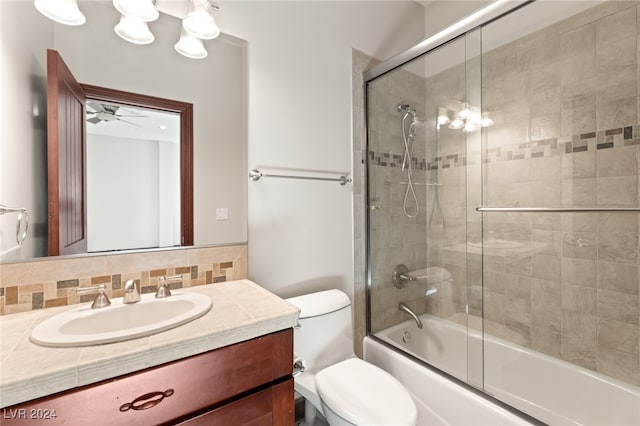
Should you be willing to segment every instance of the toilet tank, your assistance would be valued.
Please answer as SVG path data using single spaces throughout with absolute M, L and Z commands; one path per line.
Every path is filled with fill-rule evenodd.
M 316 371 L 353 356 L 353 339 L 351 306 L 348 296 L 340 290 L 333 289 L 286 299 L 290 303 L 300 309 L 299 323 L 300 327 L 294 329 L 294 354 L 303 360 L 308 371 Z

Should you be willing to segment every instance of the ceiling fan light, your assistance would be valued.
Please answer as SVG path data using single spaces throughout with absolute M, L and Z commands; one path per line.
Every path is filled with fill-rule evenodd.
M 35 0 L 34 5 L 38 11 L 48 18 L 65 25 L 75 26 L 84 24 L 86 20 L 85 16 L 80 10 L 77 4 L 77 0 Z
M 183 28 L 197 38 L 206 40 L 213 39 L 219 36 L 220 30 L 214 19 L 212 11 L 213 9 L 207 0 L 192 0 L 190 6 L 188 16 L 183 19 Z
M 179 40 L 174 46 L 175 50 L 182 55 L 189 58 L 194 59 L 202 59 L 207 57 L 208 53 L 204 47 L 202 41 L 183 29 Z
M 114 7 L 123 15 L 136 18 L 142 21 L 147 22 L 155 21 L 159 17 L 159 13 L 153 4 L 153 0 L 113 0 Z
M 127 41 L 136 44 L 149 44 L 153 42 L 155 38 L 149 29 L 147 23 L 138 19 L 126 15 L 122 15 L 119 23 L 114 27 L 114 31 L 122 38 Z

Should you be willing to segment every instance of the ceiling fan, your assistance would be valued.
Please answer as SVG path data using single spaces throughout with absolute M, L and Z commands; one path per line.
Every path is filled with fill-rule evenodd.
M 87 101 L 87 121 L 94 124 L 97 124 L 101 122 L 107 122 L 118 121 L 139 127 L 144 127 L 139 124 L 123 119 L 123 117 L 130 118 L 130 117 L 141 118 L 147 118 L 148 116 L 141 115 L 116 105 L 99 103 L 95 101 Z M 124 111 L 134 114 L 132 115 L 124 115 L 119 113 L 119 111 Z

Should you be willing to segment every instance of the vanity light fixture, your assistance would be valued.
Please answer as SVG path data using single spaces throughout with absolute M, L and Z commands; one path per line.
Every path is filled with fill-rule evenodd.
M 149 29 L 146 22 L 131 16 L 121 15 L 121 18 L 118 24 L 114 28 L 114 32 L 126 41 L 136 44 L 149 44 L 153 42 L 155 38 Z
M 35 0 L 34 5 L 38 11 L 48 18 L 65 25 L 70 25 L 75 26 L 84 24 L 86 20 L 85 16 L 80 10 L 77 4 L 77 0 Z
M 179 40 L 174 46 L 175 50 L 182 55 L 189 58 L 196 59 L 201 59 L 206 57 L 208 53 L 204 47 L 202 40 L 194 36 L 190 33 L 183 29 Z
M 219 7 L 211 2 L 213 0 L 190 0 L 188 16 L 183 19 L 180 39 L 174 46 L 176 51 L 186 57 L 196 59 L 206 58 L 208 54 L 204 47 L 202 40 L 210 40 L 219 36 L 220 30 L 213 17 L 213 11 L 218 11 Z M 113 6 L 121 14 L 121 18 L 114 28 L 115 33 L 123 39 L 132 43 L 141 45 L 153 43 L 155 37 L 149 28 L 148 23 L 159 18 L 159 12 L 155 6 L 158 0 L 112 0 Z M 79 8 L 76 0 L 34 0 L 34 4 L 38 11 L 47 17 L 57 22 L 67 25 L 81 25 L 86 22 L 86 18 Z
M 159 11 L 154 7 L 155 0 L 113 0 L 114 7 L 124 16 L 133 17 L 145 22 L 149 22 L 157 20 L 159 16 Z
M 213 39 L 219 36 L 220 30 L 215 21 L 213 15 L 213 10 L 218 10 L 218 7 L 213 5 L 207 0 L 191 0 L 188 16 L 182 21 L 184 29 L 188 31 L 192 36 L 206 40 Z

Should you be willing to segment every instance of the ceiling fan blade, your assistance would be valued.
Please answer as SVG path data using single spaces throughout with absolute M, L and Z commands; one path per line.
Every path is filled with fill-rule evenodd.
M 135 115 L 127 115 L 115 114 L 117 118 L 118 117 L 127 117 L 144 118 L 149 118 L 149 116 Z
M 116 117 L 117 120 L 125 123 L 139 127 L 144 127 L 140 125 L 139 124 L 135 123 L 125 120 L 119 119 L 121 118 Z
M 87 104 L 88 106 L 92 108 L 95 112 L 103 112 L 104 110 L 103 105 L 95 101 L 89 100 L 88 99 Z
M 96 117 L 92 117 L 92 118 L 87 119 L 87 121 L 92 123 L 95 124 L 96 124 L 102 121 L 100 118 Z
M 138 110 L 133 110 L 128 108 L 122 107 L 119 108 L 123 111 L 126 111 L 127 113 L 134 114 L 138 116 L 140 116 L 142 115 L 138 113 Z
M 120 107 L 115 105 L 105 104 L 102 105 L 105 111 L 106 112 L 110 114 L 115 115 L 119 109 Z

